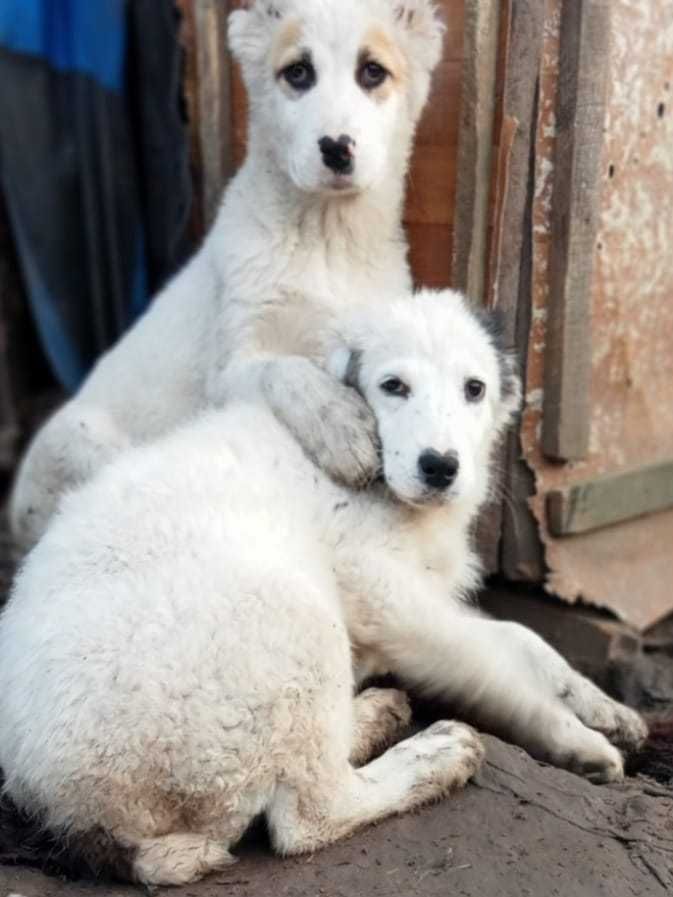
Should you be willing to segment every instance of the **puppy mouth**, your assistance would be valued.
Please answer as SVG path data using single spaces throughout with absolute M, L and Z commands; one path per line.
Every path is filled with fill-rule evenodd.
M 400 502 L 412 508 L 419 510 L 426 510 L 430 508 L 439 508 L 449 504 L 458 497 L 458 493 L 452 489 L 444 491 L 433 489 L 426 489 L 412 496 L 398 493 L 391 489 L 390 490 Z
M 343 194 L 344 193 L 351 193 L 358 192 L 359 188 L 356 184 L 352 174 L 336 174 L 330 178 L 326 185 L 326 189 L 330 192 Z

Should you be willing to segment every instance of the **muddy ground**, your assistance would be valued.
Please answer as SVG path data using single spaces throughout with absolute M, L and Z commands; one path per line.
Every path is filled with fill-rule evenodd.
M 594 786 L 569 773 L 537 763 L 520 750 L 487 737 L 488 761 L 473 783 L 452 798 L 415 814 L 389 820 L 317 855 L 284 861 L 272 856 L 263 832 L 259 832 L 237 851 L 240 861 L 225 872 L 197 885 L 164 891 L 178 897 L 333 897 L 447 897 L 649 897 L 662 897 L 673 892 L 673 765 L 667 753 L 673 732 L 664 726 L 632 768 L 637 772 L 620 786 Z M 24 897 L 120 897 L 140 893 L 131 887 L 75 882 L 39 871 L 49 865 L 49 856 L 31 852 L 0 812 L 0 897 L 12 894 Z M 624 671 L 623 680 L 637 700 L 640 678 L 648 676 L 645 692 L 655 686 L 673 702 L 673 689 L 668 692 L 668 674 L 673 663 L 667 659 L 664 665 L 635 677 Z M 0 528 L 0 598 L 12 571 L 6 553 L 7 543 Z

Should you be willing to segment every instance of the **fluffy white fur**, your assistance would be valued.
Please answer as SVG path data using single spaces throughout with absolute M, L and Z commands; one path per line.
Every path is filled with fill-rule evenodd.
M 248 151 L 245 163 L 228 188 L 214 226 L 196 257 L 162 292 L 139 323 L 98 364 L 74 399 L 66 404 L 36 436 L 20 469 L 9 514 L 17 546 L 24 551 L 38 540 L 64 491 L 80 484 L 130 445 L 151 441 L 206 406 L 223 403 L 232 393 L 232 366 L 242 359 L 283 355 L 292 350 L 284 335 L 267 325 L 268 301 L 296 287 L 339 306 L 405 290 L 410 281 L 401 216 L 405 177 L 416 123 L 428 94 L 431 73 L 440 56 L 443 29 L 431 0 L 255 0 L 249 9 L 232 12 L 229 31 L 231 49 L 241 65 L 250 101 Z M 359 399 L 315 368 L 306 368 L 307 394 L 318 403 L 286 423 L 323 470 L 349 485 L 368 478 L 377 464 L 374 425 Z M 325 135 L 337 140 L 342 134 L 351 137 L 354 165 L 351 175 L 336 174 L 325 163 L 318 143 Z M 303 58 L 309 53 L 318 80 L 305 92 L 293 91 L 281 73 L 283 67 Z M 358 80 L 366 51 L 392 71 L 382 89 L 365 91 Z M 333 409 L 327 423 L 333 437 L 315 446 L 312 433 L 328 398 Z
M 337 321 L 322 350 L 330 372 L 358 389 L 375 417 L 382 440 L 383 481 L 359 492 L 338 485 L 315 466 L 267 406 L 261 373 L 243 402 L 232 402 L 153 443 L 125 453 L 63 502 L 48 531 L 26 560 L 0 624 L 0 761 L 12 799 L 75 843 L 102 831 L 132 854 L 131 876 L 150 884 L 189 882 L 231 861 L 230 851 L 255 815 L 265 813 L 275 849 L 283 853 L 311 851 L 387 815 L 401 813 L 463 785 L 479 766 L 483 751 L 475 732 L 460 723 L 441 722 L 399 744 L 358 770 L 375 749 L 388 743 L 409 718 L 401 693 L 370 690 L 353 699 L 353 686 L 369 674 L 393 671 L 409 686 L 452 703 L 461 713 L 517 741 L 538 756 L 607 782 L 622 777 L 622 757 L 608 739 L 634 746 L 645 731 L 637 715 L 609 699 L 524 627 L 485 619 L 463 601 L 479 579 L 469 531 L 488 489 L 489 453 L 518 404 L 518 384 L 510 362 L 498 353 L 482 324 L 458 295 L 450 292 L 406 298 Z M 418 460 L 428 447 L 459 459 L 456 477 L 442 489 L 429 487 Z M 475 379 L 486 385 L 484 397 L 469 401 L 465 385 Z M 396 377 L 406 388 L 390 391 Z

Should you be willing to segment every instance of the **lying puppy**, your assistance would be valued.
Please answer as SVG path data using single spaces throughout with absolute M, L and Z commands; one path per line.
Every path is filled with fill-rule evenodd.
M 310 462 L 261 398 L 210 412 L 159 442 L 127 453 L 66 500 L 48 532 L 26 561 L 0 625 L 0 757 L 9 796 L 90 860 L 105 854 L 108 871 L 153 885 L 190 882 L 232 861 L 230 851 L 256 815 L 265 814 L 275 850 L 285 854 L 314 850 L 388 815 L 401 813 L 462 787 L 479 766 L 483 751 L 476 733 L 460 723 L 438 722 L 356 770 L 409 719 L 400 692 L 371 689 L 353 699 L 353 684 L 373 672 L 393 671 L 421 692 L 449 699 L 473 718 L 516 740 L 538 756 L 609 782 L 622 776 L 622 757 L 605 736 L 635 744 L 645 732 L 638 717 L 602 694 L 527 629 L 481 618 L 463 600 L 478 582 L 478 564 L 469 542 L 475 514 L 487 494 L 491 448 L 519 404 L 519 385 L 510 359 L 498 351 L 486 327 L 457 294 L 446 292 L 393 301 L 383 317 L 375 307 L 339 324 L 327 354 L 327 369 L 360 392 L 376 418 L 382 446 L 383 481 L 360 493 L 338 486 Z

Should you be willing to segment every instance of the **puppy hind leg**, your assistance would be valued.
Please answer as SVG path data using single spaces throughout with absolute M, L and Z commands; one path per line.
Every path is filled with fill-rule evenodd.
M 407 696 L 403 691 L 390 688 L 368 688 L 354 698 L 354 731 L 350 759 L 351 765 L 360 766 L 375 755 L 392 744 L 411 721 L 411 710 Z
M 130 445 L 130 439 L 116 424 L 104 409 L 73 401 L 56 413 L 35 436 L 20 466 L 11 497 L 9 513 L 12 535 L 18 553 L 25 553 L 39 540 L 65 491 L 78 487 L 88 480 L 102 467 Z
M 349 835 L 364 826 L 394 815 L 399 815 L 441 798 L 464 786 L 481 765 L 484 753 L 480 739 L 470 727 L 458 723 L 441 721 L 414 736 L 401 742 L 361 769 L 356 771 L 344 758 L 340 763 L 330 762 L 329 756 L 311 766 L 313 777 L 303 782 L 285 783 L 279 787 L 266 813 L 274 848 L 283 855 L 311 852 Z

